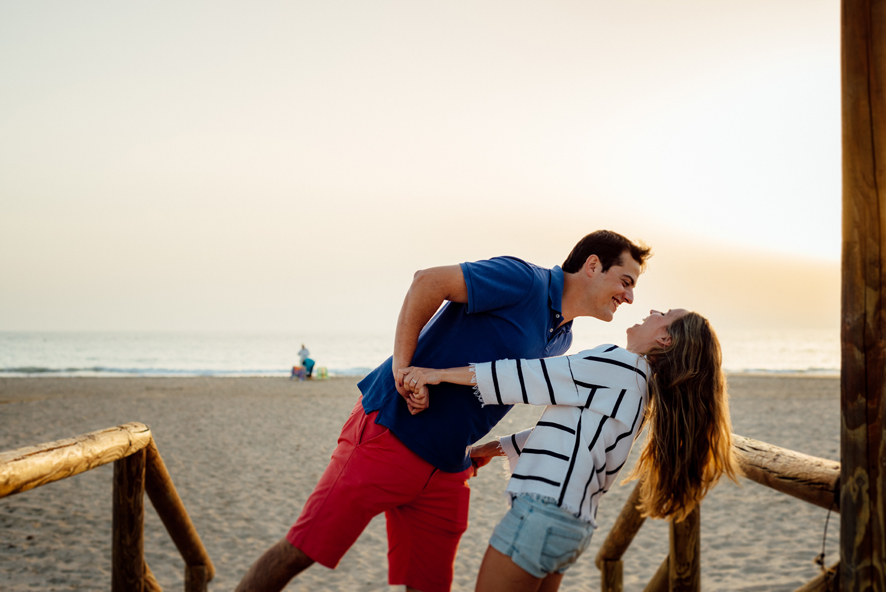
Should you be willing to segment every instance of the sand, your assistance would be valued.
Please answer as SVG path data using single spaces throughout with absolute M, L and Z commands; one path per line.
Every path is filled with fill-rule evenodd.
M 182 498 L 217 568 L 211 591 L 231 591 L 250 565 L 267 547 L 284 536 L 325 467 L 339 431 L 357 397 L 356 378 L 299 383 L 276 378 L 0 378 L 0 447 L 3 451 L 69 437 L 131 421 L 148 424 Z M 110 565 L 112 466 L 107 466 L 0 501 L 0 590 L 108 590 Z M 744 480 L 742 487 L 728 483 L 718 486 L 702 504 L 702 583 L 705 590 L 791 591 L 818 573 L 812 560 L 821 550 L 827 512 Z M 839 459 L 839 384 L 836 378 L 730 376 L 734 432 L 827 459 Z M 377 516 L 335 571 L 315 565 L 291 583 L 286 590 L 387 591 L 385 519 Z M 508 508 L 502 492 L 506 483 L 501 467 L 489 465 L 473 480 L 470 525 L 459 550 L 453 591 L 471 590 L 492 528 Z M 627 590 L 642 590 L 668 551 L 667 523 L 647 521 L 624 558 L 625 585 Z M 599 573 L 592 560 L 634 484 L 610 490 L 599 505 L 599 527 L 588 550 L 564 578 L 561 591 L 599 590 Z M 165 590 L 182 590 L 183 562 L 148 502 L 145 540 L 146 560 Z M 532 425 L 541 410 L 523 406 L 512 411 L 492 433 L 503 435 Z M 837 561 L 838 515 L 830 515 L 827 564 Z

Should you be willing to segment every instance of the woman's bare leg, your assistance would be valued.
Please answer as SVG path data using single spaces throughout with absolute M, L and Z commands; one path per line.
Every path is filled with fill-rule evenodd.
M 509 557 L 489 546 L 481 564 L 476 585 L 475 592 L 537 592 L 545 579 L 534 577 L 514 563 Z M 559 579 L 556 585 L 559 586 Z
M 554 572 L 550 574 L 543 579 L 537 592 L 556 592 L 558 591 L 564 574 Z

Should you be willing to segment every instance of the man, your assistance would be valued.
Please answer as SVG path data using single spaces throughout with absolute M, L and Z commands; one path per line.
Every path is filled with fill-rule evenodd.
M 249 570 L 237 591 L 280 591 L 290 579 L 317 561 L 333 569 L 375 515 L 385 511 L 389 542 L 389 583 L 422 592 L 444 592 L 450 590 L 453 564 L 460 537 L 467 528 L 469 493 L 467 481 L 475 472 L 465 450 L 488 433 L 511 407 L 503 405 L 482 407 L 469 387 L 447 384 L 430 387 L 434 403 L 421 414 L 411 415 L 410 392 L 394 378 L 397 370 L 408 366 L 453 367 L 506 358 L 538 358 L 564 354 L 570 347 L 572 319 L 585 315 L 609 322 L 620 304 L 633 302 L 633 291 L 650 251 L 611 231 L 597 231 L 581 239 L 561 267 L 546 269 L 509 257 L 417 271 L 404 301 L 397 324 L 393 355 L 358 384 L 362 394 L 344 427 L 332 460 L 288 535 L 265 552 Z

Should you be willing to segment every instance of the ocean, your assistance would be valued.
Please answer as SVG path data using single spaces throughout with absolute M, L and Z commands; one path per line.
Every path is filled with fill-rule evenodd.
M 364 376 L 391 354 L 394 333 L 302 334 L 264 333 L 82 332 L 0 332 L 0 377 L 55 376 L 288 376 L 292 367 L 298 360 L 297 353 L 304 342 L 318 366 L 327 368 L 330 376 Z M 732 373 L 794 373 L 838 376 L 840 365 L 839 332 L 815 330 L 771 331 L 747 331 L 720 332 L 726 371 Z M 593 346 L 597 343 L 582 343 L 577 336 L 570 354 Z

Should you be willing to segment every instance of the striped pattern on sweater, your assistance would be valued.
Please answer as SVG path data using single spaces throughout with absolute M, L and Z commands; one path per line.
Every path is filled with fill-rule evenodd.
M 649 367 L 644 358 L 615 345 L 604 345 L 569 356 L 534 360 L 504 360 L 473 365 L 477 392 L 484 404 L 529 404 L 547 406 L 535 428 L 501 438 L 501 444 L 510 461 L 512 476 L 507 489 L 511 494 L 528 493 L 555 500 L 558 504 L 596 527 L 595 516 L 599 497 L 609 489 L 626 461 L 644 413 L 647 396 L 646 384 Z

